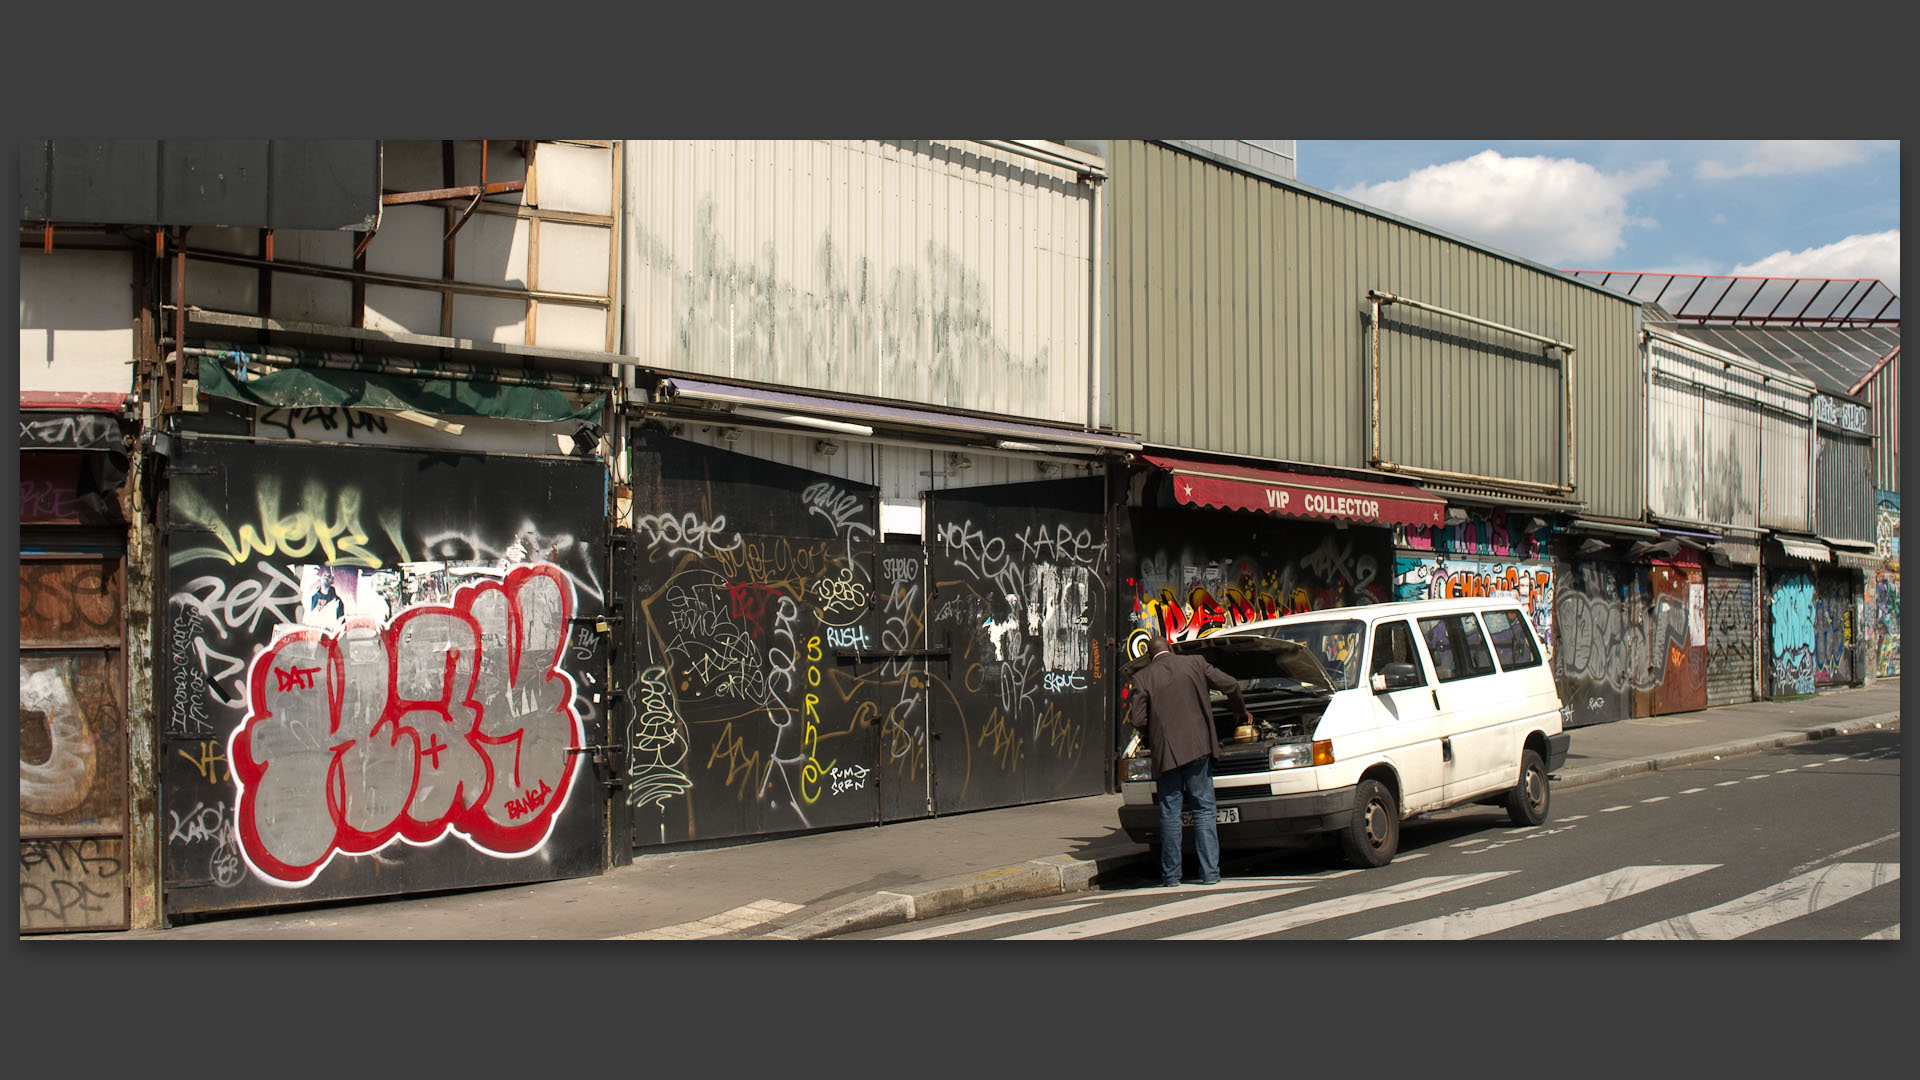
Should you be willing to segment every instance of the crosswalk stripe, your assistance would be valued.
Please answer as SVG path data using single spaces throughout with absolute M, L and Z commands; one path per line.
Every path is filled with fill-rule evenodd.
M 734 932 L 748 930 L 800 909 L 802 905 L 762 898 L 701 920 L 610 937 L 604 940 L 682 940 L 715 937 Z
M 1824 908 L 1899 878 L 1899 863 L 1840 863 L 1805 873 L 1731 901 L 1691 914 L 1646 925 L 1615 936 L 1614 940 L 1689 940 L 1737 938 Z
M 1892 926 L 1866 936 L 1863 940 L 1900 940 L 1900 925 L 1897 923 Z
M 1720 864 L 1693 864 L 1669 866 L 1630 866 L 1497 905 L 1424 920 L 1360 936 L 1354 940 L 1463 939 L 1477 937 L 1626 897 L 1715 868 Z
M 926 927 L 881 937 L 876 940 L 926 940 L 986 929 L 1010 923 L 1061 914 L 1093 906 L 1093 902 L 1089 901 L 1033 910 L 996 914 L 934 927 Z
M 1165 940 L 1238 940 L 1282 932 L 1299 926 L 1448 892 L 1504 877 L 1517 871 L 1495 871 L 1477 874 L 1436 876 L 1415 879 L 1370 892 L 1333 899 L 1173 936 Z
M 1305 890 L 1307 885 L 1289 887 L 1221 892 L 1219 886 L 1208 887 L 1208 894 L 1166 904 L 1062 925 L 1012 936 L 1003 940 L 1071 940 L 1130 929 L 1194 915 L 1204 914 L 1224 907 L 1263 900 Z

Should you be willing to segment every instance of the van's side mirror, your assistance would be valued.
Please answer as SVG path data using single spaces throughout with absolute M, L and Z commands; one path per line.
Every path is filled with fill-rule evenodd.
M 1414 665 L 1407 663 L 1389 663 L 1378 672 L 1374 673 L 1371 679 L 1372 690 L 1376 693 L 1380 693 L 1420 686 L 1420 676 Z

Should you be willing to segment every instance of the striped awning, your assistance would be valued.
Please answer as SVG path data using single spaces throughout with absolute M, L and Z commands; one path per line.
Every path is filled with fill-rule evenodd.
M 1821 563 L 1832 563 L 1831 550 L 1824 544 L 1817 541 L 1795 539 L 1777 535 L 1774 539 L 1786 556 Z

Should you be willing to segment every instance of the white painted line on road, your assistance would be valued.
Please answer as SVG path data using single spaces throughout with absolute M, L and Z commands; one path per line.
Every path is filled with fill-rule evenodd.
M 1847 755 L 1841 755 L 1826 760 L 1830 763 L 1839 762 L 1848 760 Z
M 1656 803 L 1660 801 L 1666 801 L 1670 796 L 1657 796 L 1641 800 L 1642 804 Z
M 1772 774 L 1757 774 L 1746 777 L 1745 779 L 1750 780 L 1756 780 L 1768 778 Z
M 1217 886 L 1208 888 L 1209 894 L 1128 912 L 1091 919 L 1012 936 L 1002 940 L 1071 940 L 1131 929 L 1206 913 L 1225 907 L 1268 899 L 1304 890 L 1309 886 L 1219 893 Z
M 1789 873 L 1797 874 L 1822 863 L 1842 858 L 1897 838 L 1901 835 L 1899 829 L 1895 831 L 1878 838 L 1858 844 L 1807 862 L 1793 868 Z
M 1304 925 L 1432 896 L 1504 877 L 1518 871 L 1500 871 L 1466 875 L 1451 875 L 1421 878 L 1365 893 L 1343 897 L 1173 936 L 1164 940 L 1239 940 L 1282 932 Z
M 1713 786 L 1734 786 L 1741 782 L 1734 779 L 1734 781 L 1730 781 L 1720 782 Z
M 933 927 L 928 927 L 885 936 L 875 940 L 927 940 L 985 929 L 1013 922 L 1022 921 L 1075 911 L 1093 905 L 1090 901 L 1041 909 L 991 915 Z
M 1815 763 L 1810 763 L 1804 766 L 1804 768 L 1817 768 L 1822 767 L 1828 762 L 1817 762 Z
M 1615 936 L 1614 940 L 1722 940 L 1738 938 L 1817 911 L 1900 878 L 1899 863 L 1842 863 L 1803 874 L 1709 909 L 1645 926 Z
M 1580 814 L 1578 815 L 1571 815 L 1558 819 L 1562 822 L 1573 822 L 1585 819 L 1590 815 Z
M 1609 813 L 1623 810 L 1630 809 L 1630 805 L 1620 805 L 1612 807 L 1604 808 L 1599 812 L 1605 813 Z
M 1695 788 L 1686 789 L 1678 793 L 1683 795 L 1697 793 L 1707 790 L 1702 787 L 1697 787 Z
M 1465 840 L 1456 842 L 1450 845 L 1451 847 L 1458 848 L 1489 842 L 1487 838 L 1483 836 L 1478 836 Z
M 1353 940 L 1468 939 L 1609 902 L 1716 868 L 1719 864 L 1694 864 L 1670 866 L 1631 866 L 1493 906 L 1442 916 L 1364 935 Z
M 1867 936 L 1861 940 L 1900 940 L 1900 925 L 1896 923 L 1892 926 Z
M 1412 854 L 1398 855 L 1394 862 L 1404 863 L 1426 857 L 1428 853 L 1424 852 L 1410 853 Z
M 1789 767 L 1776 771 L 1775 775 L 1779 775 L 1798 771 L 1798 767 Z
M 1140 888 L 1113 892 L 1113 896 L 1132 896 L 1148 893 L 1158 896 L 1176 895 L 1203 891 L 1210 894 L 1237 888 L 1262 887 L 1283 884 L 1311 884 L 1359 873 L 1359 869 L 1345 869 L 1337 871 L 1306 875 L 1248 876 L 1224 876 L 1217 885 L 1205 886 L 1195 882 L 1185 882 L 1171 888 L 1149 885 Z

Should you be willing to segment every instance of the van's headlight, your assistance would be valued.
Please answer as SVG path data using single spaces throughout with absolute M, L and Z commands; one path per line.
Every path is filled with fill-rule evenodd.
M 1317 740 L 1310 743 L 1289 743 L 1277 745 L 1270 749 L 1270 770 L 1333 764 L 1334 759 L 1331 748 L 1331 740 Z
M 1124 767 L 1123 778 L 1127 781 L 1144 781 L 1152 779 L 1152 765 L 1150 756 L 1132 756 L 1124 759 Z

